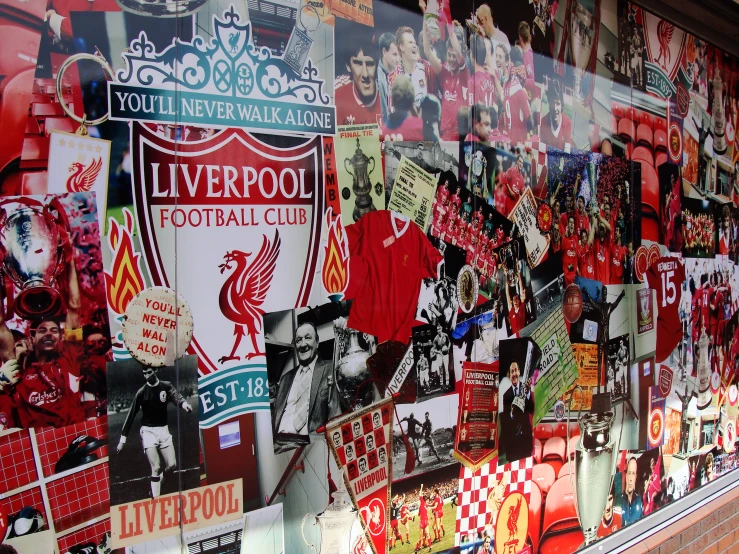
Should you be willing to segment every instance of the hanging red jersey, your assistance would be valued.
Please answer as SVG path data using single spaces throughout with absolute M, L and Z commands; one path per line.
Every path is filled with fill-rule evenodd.
M 358 222 L 346 228 L 350 251 L 350 263 L 362 262 L 367 276 L 356 292 L 348 321 L 349 327 L 378 337 L 379 343 L 393 339 L 407 344 L 410 339 L 422 278 L 438 278 L 438 267 L 443 258 L 439 251 L 435 249 L 419 227 L 408 219 L 390 211 L 378 210 L 364 215 Z
M 661 257 L 652 264 L 647 271 L 646 276 L 649 287 L 657 292 L 658 317 L 657 322 L 656 355 L 656 363 L 664 361 L 677 346 L 682 336 L 682 328 L 678 310 L 682 285 L 685 279 L 685 272 L 683 264 L 677 258 Z

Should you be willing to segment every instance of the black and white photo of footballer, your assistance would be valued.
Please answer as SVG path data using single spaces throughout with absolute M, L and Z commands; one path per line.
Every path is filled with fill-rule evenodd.
M 183 473 L 182 490 L 199 486 L 197 368 L 197 356 L 186 356 L 174 366 L 155 368 L 144 366 L 132 360 L 108 364 L 109 383 L 116 385 L 110 389 L 127 393 L 112 409 L 122 407 L 121 411 L 109 412 L 109 423 L 111 478 L 111 504 L 115 505 L 148 497 L 155 498 L 163 494 L 163 484 L 171 482 L 166 491 L 171 492 L 181 489 L 176 474 Z M 178 465 L 177 454 L 178 450 L 185 459 Z M 138 449 L 143 449 L 143 454 L 137 454 Z
M 439 323 L 435 325 L 427 324 L 413 328 L 413 349 L 417 380 L 417 398 L 420 400 L 434 395 L 443 394 L 454 390 L 455 382 L 455 374 L 452 359 L 452 346 L 450 338 Z

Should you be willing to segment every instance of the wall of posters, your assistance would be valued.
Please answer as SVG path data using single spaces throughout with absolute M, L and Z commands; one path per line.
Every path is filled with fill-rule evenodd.
M 605 550 L 621 529 L 735 469 L 739 405 L 739 63 L 728 52 L 627 0 L 514 0 L 509 3 L 377 0 L 177 0 L 32 0 L 0 4 L 0 361 L 0 538 L 18 552 L 111 552 L 217 551 L 358 554 L 572 552 L 601 540 Z M 569 517 L 566 530 L 541 526 L 555 512 Z

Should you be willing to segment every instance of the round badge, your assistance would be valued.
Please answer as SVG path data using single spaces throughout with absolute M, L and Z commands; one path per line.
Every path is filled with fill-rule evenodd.
M 537 224 L 540 230 L 545 233 L 551 229 L 553 221 L 553 216 L 551 207 L 548 204 L 542 203 L 539 206 L 537 216 Z
M 554 409 L 554 416 L 557 421 L 562 421 L 565 417 L 565 404 L 563 400 L 560 399 L 555 402 Z
M 647 265 L 647 269 L 661 257 L 661 253 L 659 248 L 656 244 L 652 244 L 649 249 Z
M 375 536 L 385 532 L 385 507 L 381 499 L 375 498 L 370 501 L 369 505 L 363 508 L 362 513 L 366 523 L 372 535 Z
M 470 313 L 475 307 L 477 299 L 479 286 L 477 278 L 473 268 L 469 265 L 465 265 L 460 270 L 457 279 L 457 292 L 456 290 L 458 304 L 464 313 Z
M 728 401 L 730 406 L 736 406 L 739 399 L 739 390 L 736 385 L 731 385 L 728 392 Z
M 714 371 L 711 376 L 710 382 L 710 386 L 712 394 L 716 394 L 719 392 L 721 380 L 720 375 L 717 371 Z
M 579 287 L 573 283 L 567 286 L 563 299 L 562 309 L 565 320 L 571 324 L 576 322 L 582 314 L 583 310 L 583 298 L 582 293 Z
M 662 436 L 664 417 L 661 410 L 657 409 L 653 409 L 649 416 L 648 435 L 649 441 L 651 446 L 658 446 L 662 441 Z
M 349 188 L 348 187 L 344 187 L 341 193 L 344 200 L 349 200 L 351 196 L 351 192 Z
M 648 252 L 645 246 L 641 245 L 637 250 L 635 256 L 635 265 L 634 265 L 636 276 L 639 282 L 644 282 L 644 277 L 648 268 Z
M 191 311 L 185 299 L 173 290 L 165 287 L 151 287 L 142 291 L 133 298 L 127 306 L 122 325 L 123 342 L 132 357 L 145 366 L 160 367 L 171 365 L 178 359 L 185 355 L 193 335 L 193 319 Z
M 676 162 L 681 159 L 682 151 L 682 135 L 679 128 L 676 124 L 672 124 L 669 129 L 668 136 L 668 147 L 671 159 Z

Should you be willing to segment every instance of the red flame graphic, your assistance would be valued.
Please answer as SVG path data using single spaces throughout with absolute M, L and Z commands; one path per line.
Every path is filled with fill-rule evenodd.
M 134 251 L 132 238 L 134 222 L 132 213 L 127 209 L 123 209 L 125 225 L 121 226 L 113 217 L 109 219 L 110 228 L 108 241 L 113 257 L 111 272 L 105 272 L 106 288 L 109 306 L 116 314 L 123 314 L 128 304 L 134 296 L 144 289 L 145 285 L 140 265 L 140 255 Z
M 327 243 L 324 247 L 324 262 L 322 270 L 322 276 L 323 286 L 329 295 L 340 295 L 345 292 L 348 282 L 348 246 L 345 231 L 339 215 L 334 216 L 331 207 L 326 212 L 325 216 L 328 233 Z

